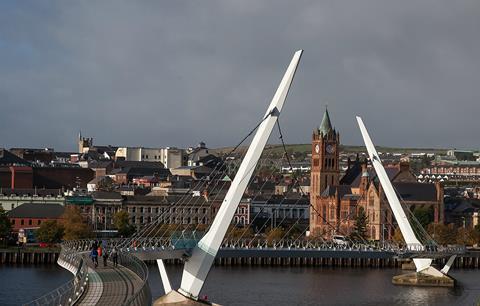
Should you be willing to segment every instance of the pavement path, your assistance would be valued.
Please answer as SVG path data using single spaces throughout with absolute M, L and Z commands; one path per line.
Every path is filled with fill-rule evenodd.
M 89 275 L 88 288 L 79 301 L 77 305 L 121 305 L 125 302 L 136 292 L 142 287 L 142 280 L 134 273 L 120 264 L 116 267 L 113 267 L 113 263 L 109 261 L 108 262 L 106 267 L 103 266 L 103 260 L 99 259 L 99 264 L 96 269 L 88 256 L 85 256 L 86 262 L 88 262 L 88 273 Z

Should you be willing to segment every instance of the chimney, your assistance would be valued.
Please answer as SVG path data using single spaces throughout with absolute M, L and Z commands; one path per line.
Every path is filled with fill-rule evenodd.
M 399 167 L 400 172 L 409 172 L 410 170 L 410 163 L 408 158 L 403 158 L 400 160 Z
M 435 207 L 434 212 L 434 221 L 437 223 L 443 223 L 444 221 L 444 187 L 442 182 L 435 182 L 436 193 L 437 197 L 437 202 L 439 204 Z

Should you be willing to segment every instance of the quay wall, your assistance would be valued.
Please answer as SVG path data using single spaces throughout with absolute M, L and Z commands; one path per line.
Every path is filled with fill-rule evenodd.
M 313 267 L 340 267 L 363 268 L 401 268 L 403 264 L 411 262 L 411 260 L 392 257 L 390 258 L 305 258 L 301 257 L 293 258 L 284 257 L 280 258 L 268 257 L 223 257 L 214 259 L 214 265 L 219 266 L 290 266 Z M 454 263 L 453 267 L 459 269 L 480 269 L 480 252 L 468 252 L 466 255 L 457 257 Z M 446 263 L 448 258 L 435 259 L 433 263 L 443 267 Z M 182 264 L 182 260 L 177 259 L 164 260 L 166 264 Z M 157 262 L 151 261 L 152 265 Z
M 405 263 L 410 261 L 406 259 L 393 258 L 307 258 L 299 257 L 295 258 L 255 257 L 234 257 L 232 258 L 226 257 L 216 258 L 214 264 L 217 266 L 307 266 L 330 267 L 347 267 L 370 268 L 399 268 Z M 48 250 L 40 249 L 23 250 L 11 249 L 0 250 L 0 264 L 56 264 L 60 253 L 59 249 Z M 475 269 L 480 269 L 480 252 L 468 252 L 463 256 L 457 257 L 454 263 L 454 268 Z M 182 264 L 181 259 L 169 259 L 164 261 L 167 264 Z M 444 265 L 448 259 L 445 258 L 441 259 L 436 259 L 434 262 L 440 266 Z M 155 263 L 155 261 L 148 261 L 147 263 Z
M 60 249 L 50 250 L 36 249 L 28 250 L 8 249 L 6 250 L 0 250 L 0 264 L 56 264 L 60 253 Z

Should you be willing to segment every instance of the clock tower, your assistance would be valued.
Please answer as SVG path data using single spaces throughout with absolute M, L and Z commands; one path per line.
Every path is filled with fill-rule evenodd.
M 339 134 L 332 126 L 327 108 L 325 111 L 320 127 L 313 131 L 312 138 L 312 149 L 311 172 L 311 187 L 310 191 L 312 203 L 313 203 L 315 197 L 320 196 L 327 186 L 330 185 L 337 186 L 339 183 Z

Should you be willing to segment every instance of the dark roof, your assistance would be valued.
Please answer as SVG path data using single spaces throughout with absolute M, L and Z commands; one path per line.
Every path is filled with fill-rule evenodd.
M 436 188 L 434 184 L 430 184 L 414 182 L 394 182 L 393 185 L 395 189 L 402 199 L 406 201 L 437 201 L 437 195 Z
M 205 166 L 214 166 L 218 163 L 222 162 L 222 159 L 212 154 L 208 154 L 208 155 L 202 157 L 197 160 L 199 161 L 196 161 L 196 164 L 200 164 L 200 163 Z
M 93 160 L 88 162 L 88 168 L 106 168 L 110 166 L 113 162 L 108 160 L 107 161 L 103 161 Z
M 115 168 L 124 168 L 128 167 L 133 168 L 161 168 L 161 169 L 165 168 L 163 164 L 161 162 L 157 162 L 137 161 L 131 161 L 117 160 L 115 163 Z
M 130 168 L 126 168 L 122 169 L 127 173 L 127 176 L 132 177 L 136 177 L 151 176 L 156 175 L 161 178 L 165 178 L 171 175 L 169 169 L 161 168 L 153 168 L 133 167 L 128 167 Z
M 336 186 L 328 185 L 326 189 L 322 192 L 321 196 L 323 197 L 327 197 L 334 196 L 338 191 L 338 195 L 340 199 L 341 198 L 345 195 L 350 194 L 352 194 L 351 187 L 347 185 L 342 185 Z
M 385 170 L 390 180 L 390 181 L 398 174 L 399 170 L 397 167 L 385 167 Z M 378 185 L 379 181 L 375 171 L 374 168 L 371 167 L 367 169 L 369 176 L 377 187 L 378 190 Z M 357 187 L 360 185 L 361 177 L 362 173 L 360 171 L 351 184 L 352 187 Z
M 322 121 L 320 125 L 319 130 L 323 135 L 325 135 L 332 130 L 332 126 L 328 111 L 326 108 L 323 116 Z
M 27 161 L 17 156 L 5 149 L 0 149 L 0 166 L 4 166 L 21 165 L 29 165 L 31 164 Z
M 40 219 L 47 218 L 56 219 L 61 217 L 64 212 L 64 206 L 57 204 L 43 204 L 29 203 L 25 203 L 19 206 L 8 212 L 8 217 L 13 218 L 42 218 Z
M 25 195 L 30 196 L 37 195 L 43 197 L 48 195 L 52 196 L 56 196 L 60 195 L 63 196 L 63 193 L 61 189 L 33 189 L 35 188 L 27 189 L 20 189 L 0 188 L 0 195 L 3 195 L 2 194 L 7 196 L 14 195 L 20 196 Z
M 211 205 L 207 203 L 205 197 L 201 196 L 194 197 L 190 195 L 177 195 L 161 196 L 139 195 L 132 196 L 126 196 L 125 198 L 124 205 L 160 205 L 172 205 L 179 202 L 179 208 L 185 207 L 198 206 L 202 206 L 207 208 Z
M 344 175 L 340 180 L 340 184 L 356 186 L 359 184 L 361 175 L 362 167 L 360 162 L 359 161 L 355 161 L 352 166 L 348 169 Z
M 92 197 L 96 200 L 109 199 L 116 200 L 120 200 L 122 199 L 122 195 L 121 194 L 117 192 L 100 191 L 96 191 L 92 193 Z
M 57 158 L 69 158 L 74 154 L 79 154 L 75 152 L 53 152 L 54 156 Z

